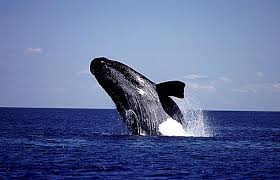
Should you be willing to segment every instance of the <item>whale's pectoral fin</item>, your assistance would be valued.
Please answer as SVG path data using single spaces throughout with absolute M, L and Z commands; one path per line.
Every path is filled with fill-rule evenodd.
M 174 96 L 180 98 L 184 98 L 184 91 L 185 83 L 180 81 L 167 81 L 162 83 L 156 84 L 156 89 L 159 95 L 160 96 L 165 97 L 170 96 Z
M 183 116 L 178 106 L 169 96 L 174 96 L 180 98 L 184 98 L 184 91 L 185 83 L 178 81 L 167 81 L 169 82 L 164 82 L 156 85 L 156 89 L 158 93 L 160 101 L 165 112 L 171 117 L 179 122 L 182 122 Z

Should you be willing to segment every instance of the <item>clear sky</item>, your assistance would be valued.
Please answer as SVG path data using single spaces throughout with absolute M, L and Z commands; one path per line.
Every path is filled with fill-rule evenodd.
M 179 0 L 169 1 L 159 0 L 123 1 L 91 0 L 74 1 L 68 0 L 62 1 L 0 0 L 0 100 L 0 106 L 39 107 L 113 108 L 114 106 L 108 95 L 98 86 L 94 77 L 89 74 L 89 63 L 95 57 L 103 56 L 124 62 L 155 82 L 178 79 L 187 83 L 186 96 L 192 96 L 200 103 L 203 109 L 230 110 L 280 110 L 280 0 L 260 0 Z

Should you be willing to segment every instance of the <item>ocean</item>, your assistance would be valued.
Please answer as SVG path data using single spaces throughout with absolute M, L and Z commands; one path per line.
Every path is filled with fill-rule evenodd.
M 190 128 L 195 131 L 184 137 L 152 136 L 138 136 L 130 135 L 120 119 L 116 110 L 112 109 L 60 109 L 26 108 L 0 108 L 0 179 L 68 179 L 167 179 L 280 179 L 280 112 L 226 111 L 203 111 L 204 124 L 208 129 Z M 189 126 L 195 126 L 194 122 Z M 201 133 L 196 131 L 206 131 Z

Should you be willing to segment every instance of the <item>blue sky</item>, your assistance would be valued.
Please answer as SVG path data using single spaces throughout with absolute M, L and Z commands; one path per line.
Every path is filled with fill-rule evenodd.
M 280 110 L 280 1 L 276 0 L 234 0 L 226 1 L 222 0 L 150 1 L 112 1 L 101 0 L 97 1 L 42 1 L 0 0 L 0 36 L 1 40 L 0 47 L 0 106 L 39 107 L 113 108 L 114 106 L 108 95 L 98 85 L 93 76 L 89 74 L 89 62 L 95 57 L 103 56 L 123 62 L 134 68 L 155 82 L 178 79 L 187 83 L 186 95 L 195 98 L 201 105 L 203 109 L 232 110 Z

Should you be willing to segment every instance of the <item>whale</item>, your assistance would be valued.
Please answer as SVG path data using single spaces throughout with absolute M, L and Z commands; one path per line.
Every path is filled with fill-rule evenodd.
M 164 135 L 163 127 L 169 126 L 168 123 L 172 122 L 180 126 L 179 129 L 183 127 L 183 115 L 179 107 L 171 97 L 184 98 L 184 93 L 185 83 L 180 81 L 169 81 L 158 83 L 153 82 L 132 68 L 120 62 L 103 57 L 93 58 L 90 64 L 90 71 L 100 85 L 112 99 L 121 118 L 128 129 L 130 134 L 135 135 L 144 135 L 157 136 Z

